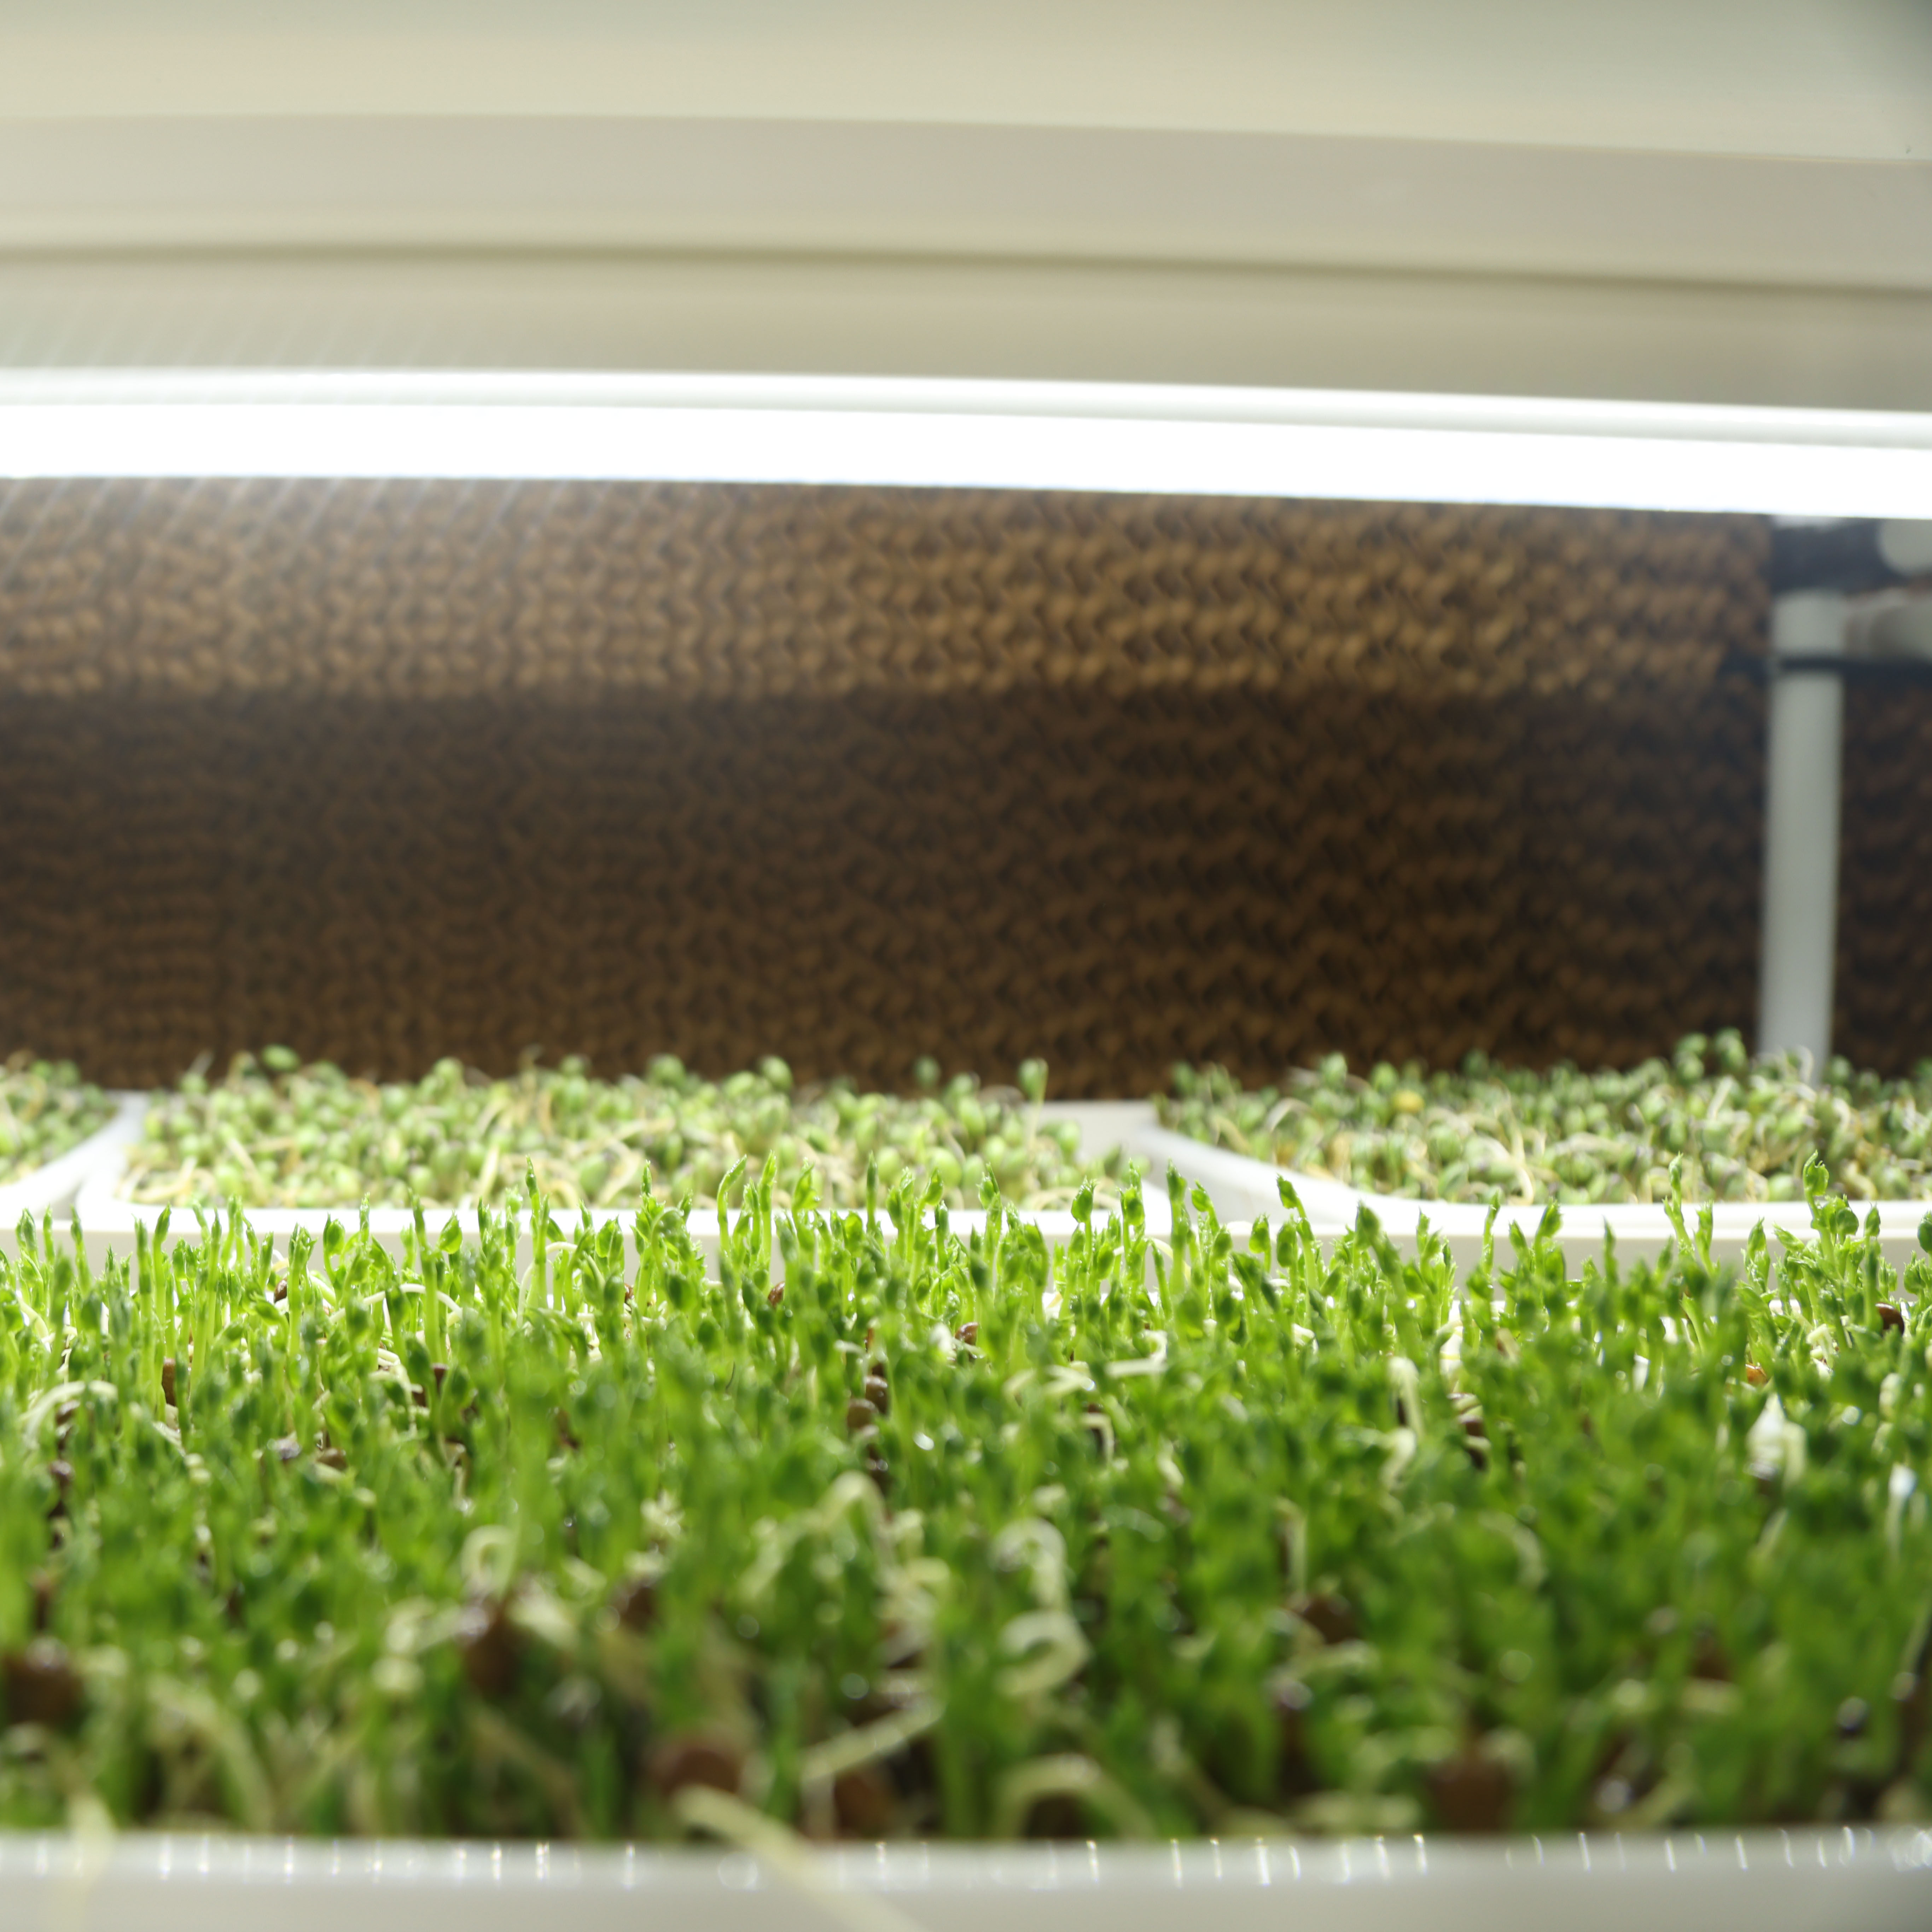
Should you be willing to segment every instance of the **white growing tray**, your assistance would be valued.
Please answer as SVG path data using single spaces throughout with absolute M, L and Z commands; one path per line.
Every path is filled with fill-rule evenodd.
M 1198 1840 L 1150 1845 L 856 1846 L 762 1858 L 730 1850 L 133 1834 L 95 1845 L 54 1836 L 0 1836 L 0 1926 L 20 1932 L 521 1932 L 542 1923 L 587 1932 L 976 1932 L 994 1924 L 1010 1932 L 1703 1932 L 1736 1925 L 1756 1932 L 1919 1932 L 1932 1922 L 1932 1832 L 1846 1829 L 1646 1836 L 1578 1835 L 1512 1840 Z
M 1446 1241 L 1458 1264 L 1466 1268 L 1479 1260 L 1489 1210 L 1485 1204 L 1433 1202 L 1367 1193 L 1329 1180 L 1282 1168 L 1154 1125 L 1138 1136 L 1150 1155 L 1202 1185 L 1224 1221 L 1243 1223 L 1264 1214 L 1278 1222 L 1282 1214 L 1278 1183 L 1285 1178 L 1297 1190 L 1318 1234 L 1330 1238 L 1353 1223 L 1360 1208 L 1369 1207 L 1398 1247 L 1412 1253 L 1423 1222 Z M 1617 1255 L 1625 1259 L 1654 1258 L 1675 1239 L 1666 1211 L 1657 1204 L 1618 1204 L 1594 1206 L 1563 1205 L 1559 1242 L 1572 1268 L 1604 1254 L 1606 1237 L 1614 1236 Z M 1754 1228 L 1762 1225 L 1777 1255 L 1776 1229 L 1804 1235 L 1811 1229 L 1810 1209 L 1799 1202 L 1714 1204 L 1713 1256 L 1719 1260 L 1739 1260 Z M 1851 1203 L 1862 1222 L 1874 1206 L 1880 1215 L 1880 1239 L 1886 1258 L 1900 1270 L 1916 1252 L 1919 1222 L 1932 1209 L 1932 1201 Z M 1528 1238 L 1540 1224 L 1547 1208 L 1537 1205 L 1505 1206 L 1497 1216 L 1495 1232 L 1499 1256 L 1507 1258 L 1512 1226 Z M 1696 1204 L 1686 1204 L 1685 1221 L 1694 1234 L 1700 1210 Z
M 1143 1167 L 1148 1233 L 1161 1240 L 1172 1232 L 1164 1182 L 1168 1166 L 1206 1191 L 1222 1222 L 1240 1230 L 1262 1216 L 1278 1224 L 1282 1215 L 1278 1183 L 1286 1177 L 1295 1188 L 1318 1236 L 1330 1240 L 1351 1227 L 1366 1205 L 1400 1249 L 1413 1252 L 1423 1223 L 1444 1239 L 1461 1267 L 1479 1259 L 1489 1212 L 1485 1206 L 1376 1195 L 1216 1148 L 1160 1126 L 1151 1103 L 1135 1101 L 1048 1102 L 1042 1117 L 1077 1121 L 1084 1150 L 1120 1146 Z M 152 1227 L 161 1209 L 122 1199 L 117 1192 L 128 1146 L 139 1137 L 147 1096 L 130 1094 L 107 1126 L 58 1160 L 0 1192 L 0 1245 L 10 1252 L 21 1210 L 77 1208 L 90 1258 L 130 1250 L 139 1226 Z M 1674 1239 L 1665 1210 L 1657 1204 L 1563 1207 L 1559 1241 L 1571 1267 L 1603 1255 L 1609 1237 L 1624 1259 L 1655 1258 Z M 1714 1204 L 1713 1252 L 1719 1260 L 1738 1260 L 1754 1227 L 1791 1234 L 1809 1232 L 1810 1210 L 1802 1202 Z M 1918 1250 L 1917 1232 L 1932 1201 L 1853 1204 L 1862 1220 L 1876 1205 L 1885 1257 L 1901 1269 Z M 316 1235 L 329 1218 L 353 1223 L 356 1203 L 326 1208 L 250 1210 L 249 1224 L 281 1247 L 298 1228 Z M 1506 1256 L 1512 1227 L 1527 1238 L 1541 1224 L 1544 1207 L 1506 1206 L 1496 1217 L 1496 1239 Z M 370 1230 L 392 1252 L 399 1249 L 413 1221 L 406 1208 L 373 1208 Z M 699 1210 L 691 1216 L 690 1231 L 706 1255 L 716 1258 L 720 1232 L 716 1212 Z M 1075 1226 L 1070 1213 L 1051 1210 L 1027 1216 L 1055 1246 L 1070 1238 Z M 453 1218 L 472 1235 L 477 1224 L 473 1210 L 429 1209 L 427 1219 L 438 1230 Z M 982 1214 L 955 1212 L 950 1222 L 962 1235 L 984 1226 Z M 631 1225 L 631 1209 L 592 1210 L 592 1222 Z M 174 1226 L 191 1227 L 192 1216 L 176 1210 Z M 559 1214 L 560 1222 L 574 1228 L 577 1216 Z
M 148 1096 L 128 1096 L 111 1136 L 105 1131 L 86 1145 L 94 1150 L 76 1194 L 70 1188 L 89 1260 L 97 1262 L 110 1250 L 124 1256 L 132 1250 L 139 1228 L 153 1229 L 164 1210 L 160 1205 L 130 1202 L 118 1193 L 129 1147 L 139 1138 Z M 1153 1126 L 1153 1108 L 1144 1102 L 1052 1102 L 1042 1109 L 1043 1118 L 1074 1120 L 1081 1127 L 1082 1149 L 1124 1146 L 1150 1172 L 1145 1198 L 1147 1232 L 1164 1240 L 1172 1229 L 1168 1202 L 1150 1153 L 1141 1148 L 1140 1138 Z M 289 1239 L 301 1228 L 317 1238 L 332 1218 L 352 1229 L 359 1214 L 358 1203 L 326 1208 L 257 1208 L 244 1210 L 248 1226 L 285 1252 Z M 415 1226 L 412 1210 L 391 1206 L 370 1209 L 370 1232 L 390 1252 L 398 1252 Z M 1071 1240 L 1076 1225 L 1070 1210 L 1045 1210 L 1023 1215 L 1054 1246 Z M 688 1218 L 689 1232 L 708 1258 L 717 1258 L 722 1232 L 716 1210 L 697 1210 Z M 425 1208 L 426 1226 L 438 1232 L 454 1220 L 470 1238 L 476 1234 L 478 1219 L 474 1209 Z M 628 1235 L 635 1210 L 628 1207 L 590 1210 L 593 1226 L 619 1225 Z M 976 1210 L 951 1213 L 950 1226 L 962 1237 L 985 1229 L 985 1213 Z M 175 1208 L 170 1222 L 171 1234 L 191 1232 L 196 1225 L 192 1210 Z M 568 1234 L 580 1224 L 578 1212 L 559 1210 L 554 1217 Z
M 1514 1932 L 1560 1923 L 1566 1932 L 1701 1932 L 1737 1924 L 1760 1932 L 1897 1932 L 1932 1925 L 1932 1831 L 1906 1828 L 1540 1839 L 1192 1841 L 1159 1846 L 856 1846 L 797 1855 L 777 1864 L 734 1851 L 130 1834 L 94 1846 L 62 1837 L 0 1834 L 0 1928 L 11 1932 L 421 1932 L 424 1923 L 472 1932 L 514 1932 L 548 1919 L 578 1932 L 976 1932 L 997 1921 L 1005 1932 Z M 1082 1122 L 1084 1146 L 1121 1144 L 1145 1166 L 1149 1232 L 1170 1232 L 1163 1183 L 1167 1164 L 1204 1188 L 1228 1224 L 1280 1214 L 1276 1169 L 1160 1129 L 1150 1105 L 1124 1102 L 1055 1103 L 1046 1112 Z M 137 1096 L 94 1158 L 78 1202 L 89 1246 L 130 1247 L 135 1226 L 160 1210 L 118 1200 L 113 1192 L 144 1108 Z M 1339 1234 L 1366 1202 L 1398 1242 L 1411 1244 L 1426 1204 L 1365 1196 L 1331 1181 L 1291 1174 L 1318 1233 Z M 1622 1252 L 1657 1252 L 1669 1235 L 1660 1209 L 1565 1210 L 1564 1245 L 1578 1260 L 1614 1225 Z M 1464 1260 L 1474 1254 L 1486 1210 L 1437 1204 L 1428 1216 Z M 1809 1226 L 1803 1207 L 1720 1210 L 1718 1239 L 1737 1246 L 1758 1219 Z M 354 1210 L 255 1210 L 250 1223 L 278 1240 Z M 1912 1244 L 1921 1205 L 1887 1204 L 1886 1246 Z M 374 1210 L 371 1229 L 395 1244 L 412 1223 L 406 1210 Z M 1070 1215 L 1034 1217 L 1052 1240 L 1071 1234 Z M 694 1216 L 693 1233 L 715 1254 L 716 1216 Z M 962 1231 L 984 1218 L 956 1214 Z M 1534 1226 L 1540 1209 L 1513 1217 Z
M 124 1160 L 125 1148 L 138 1137 L 147 1102 L 144 1094 L 118 1092 L 110 1096 L 118 1105 L 107 1123 L 60 1156 L 0 1186 L 0 1250 L 11 1254 L 16 1245 L 17 1224 L 23 1212 L 38 1216 L 66 1210 L 90 1178 Z

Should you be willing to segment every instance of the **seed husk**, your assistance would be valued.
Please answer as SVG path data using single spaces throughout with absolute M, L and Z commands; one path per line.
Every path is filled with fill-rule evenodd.
M 1508 1824 L 1514 1784 L 1506 1764 L 1472 1749 L 1431 1767 L 1426 1781 L 1430 1804 L 1436 1818 L 1448 1830 L 1461 1834 L 1487 1834 L 1502 1832 Z
M 661 1800 L 668 1801 L 680 1790 L 694 1785 L 735 1795 L 742 1780 L 744 1754 L 734 1744 L 714 1734 L 698 1733 L 670 1737 L 653 1747 L 646 1766 L 646 1780 Z
M 22 1650 L 0 1656 L 0 1701 L 9 1724 L 34 1724 L 54 1730 L 65 1726 L 79 1713 L 84 1695 L 83 1686 L 64 1646 L 53 1637 L 38 1636 Z
M 503 1698 L 514 1686 L 518 1672 L 523 1642 L 502 1601 L 472 1603 L 464 1608 L 456 1626 L 454 1640 L 466 1679 L 478 1694 L 490 1700 Z
M 832 1793 L 834 1812 L 840 1832 L 844 1835 L 865 1839 L 882 1839 L 890 1834 L 898 1810 L 898 1797 L 890 1779 L 879 1766 L 868 1765 L 841 1774 L 833 1780 Z
M 658 1593 L 656 1578 L 640 1575 L 630 1579 L 620 1586 L 613 1597 L 612 1606 L 620 1623 L 626 1628 L 639 1633 L 650 1629 L 658 1619 Z
M 1321 1593 L 1303 1600 L 1298 1606 L 1298 1615 L 1329 1644 L 1353 1641 L 1359 1634 L 1359 1625 L 1353 1606 L 1344 1598 L 1333 1592 Z

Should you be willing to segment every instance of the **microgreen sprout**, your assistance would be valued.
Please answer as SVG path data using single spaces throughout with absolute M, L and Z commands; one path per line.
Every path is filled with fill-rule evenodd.
M 988 1177 L 1006 1199 L 1030 1208 L 1066 1206 L 1083 1180 L 1116 1189 L 1120 1157 L 1082 1161 L 1076 1128 L 1039 1117 L 1048 1070 L 1036 1060 L 1021 1067 L 1018 1089 L 985 1088 L 970 1074 L 942 1082 L 935 1062 L 920 1062 L 916 1098 L 860 1091 L 848 1080 L 796 1089 L 787 1064 L 773 1057 L 718 1082 L 700 1078 L 670 1055 L 654 1058 L 644 1076 L 598 1080 L 580 1058 L 493 1080 L 445 1059 L 419 1082 L 375 1084 L 273 1047 L 237 1059 L 218 1082 L 194 1072 L 152 1105 L 122 1186 L 128 1198 L 148 1203 L 317 1207 L 379 1204 L 502 1205 L 522 1194 L 526 1166 L 560 1208 L 628 1204 L 648 1171 L 662 1200 L 740 1201 L 746 1174 L 775 1157 L 774 1202 L 788 1208 L 809 1172 L 819 1200 L 836 1208 L 862 1205 L 868 1162 L 888 1190 L 902 1172 L 937 1180 L 949 1206 L 972 1208 Z
M 53 1160 L 106 1124 L 113 1105 L 100 1088 L 82 1082 L 72 1063 L 52 1063 L 18 1053 L 0 1065 L 0 1185 Z
M 1370 1216 L 1324 1246 L 1286 1190 L 1280 1222 L 1231 1231 L 1177 1180 L 1172 1241 L 1150 1246 L 1138 1181 L 1054 1251 L 988 1186 L 988 1226 L 961 1241 L 908 1172 L 862 1212 L 782 1208 L 768 1157 L 707 1270 L 680 1210 L 646 1195 L 630 1229 L 556 1216 L 539 1190 L 464 1238 L 423 1214 L 398 1259 L 354 1226 L 274 1252 L 236 1215 L 141 1234 L 135 1256 L 100 1265 L 30 1222 L 0 1286 L 0 1823 L 39 1827 L 80 1817 L 280 1832 L 673 1838 L 693 1827 L 865 1837 L 1609 1828 L 1924 1816 L 1932 1793 L 1930 1259 L 1896 1274 L 1843 1198 L 1816 1192 L 1811 1234 L 1717 1268 L 1694 1209 L 1661 1262 L 1567 1268 L 1553 1215 L 1462 1279 L 1432 1237 L 1405 1258 Z
M 1834 1058 L 1815 1080 L 1806 1060 L 1792 1054 L 1753 1061 L 1737 1031 L 1686 1036 L 1670 1060 L 1650 1060 L 1629 1072 L 1583 1072 L 1566 1064 L 1543 1072 L 1507 1067 L 1472 1053 L 1456 1072 L 1380 1063 L 1365 1078 L 1352 1074 L 1340 1054 L 1289 1074 L 1283 1084 L 1245 1090 L 1221 1067 L 1174 1069 L 1172 1094 L 1156 1102 L 1164 1124 L 1198 1139 L 1376 1193 L 1455 1201 L 1583 1203 L 1662 1201 L 1678 1160 L 1687 1200 L 1802 1201 L 1804 1162 L 1818 1155 L 1834 1190 L 1858 1199 L 1916 1199 L 1932 1196 L 1932 1062 L 1922 1063 L 1910 1079 L 1888 1079 Z

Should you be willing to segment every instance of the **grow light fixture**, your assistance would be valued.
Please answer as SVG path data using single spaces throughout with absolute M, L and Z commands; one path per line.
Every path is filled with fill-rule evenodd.
M 1093 384 L 748 376 L 168 374 L 118 371 L 0 376 L 0 476 L 14 478 L 268 477 L 634 480 L 1044 489 L 1756 513 L 1804 518 L 1932 518 L 1932 415 L 1384 394 Z

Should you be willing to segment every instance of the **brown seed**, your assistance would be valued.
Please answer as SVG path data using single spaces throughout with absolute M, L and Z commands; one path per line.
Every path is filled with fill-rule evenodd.
M 784 1299 L 784 1288 L 781 1286 L 772 1287 L 768 1292 L 767 1297 L 768 1306 L 775 1309 L 782 1305 Z
M 1030 1808 L 1022 1833 L 1026 1838 L 1060 1841 L 1084 1840 L 1090 1836 L 1085 1816 L 1076 1799 L 1063 1794 L 1037 1798 Z
M 860 1681 L 856 1696 L 849 1684 L 842 1684 L 839 1692 L 840 1700 L 846 1706 L 849 1720 L 856 1724 L 871 1723 L 886 1715 L 896 1706 L 880 1694 L 878 1688 Z
M 1882 1332 L 1886 1330 L 1904 1332 L 1905 1324 L 1902 1312 L 1897 1306 L 1892 1304 L 1880 1303 L 1876 1310 Z
M 453 1636 L 466 1678 L 479 1694 L 492 1699 L 505 1696 L 514 1685 L 520 1658 L 520 1637 L 501 1601 L 473 1603 L 466 1606 L 460 1618 Z
M 1513 1793 L 1511 1778 L 1506 1766 L 1472 1750 L 1431 1767 L 1425 1780 L 1427 1794 L 1436 1816 L 1446 1829 L 1460 1833 L 1484 1834 L 1502 1832 L 1507 1824 Z
M 937 1792 L 938 1783 L 938 1760 L 931 1733 L 912 1739 L 901 1754 L 892 1760 L 890 1767 L 896 1788 L 907 1796 L 915 1800 L 922 1795 Z
M 881 1840 L 890 1834 L 895 1821 L 898 1800 L 891 1780 L 878 1765 L 866 1765 L 842 1774 L 835 1779 L 832 1790 L 833 1808 L 841 1834 L 868 1840 Z
M 66 1724 L 80 1708 L 83 1687 L 64 1648 L 57 1640 L 44 1636 L 34 1638 L 23 1650 L 9 1653 L 0 1660 L 0 1688 L 8 1722 L 14 1724 L 35 1724 L 55 1729 Z
M 436 1388 L 440 1392 L 444 1384 L 448 1371 L 447 1365 L 442 1363 L 432 1363 L 430 1366 L 432 1376 Z
M 890 1412 L 890 1393 L 889 1385 L 882 1376 L 868 1376 L 863 1385 L 863 1397 L 871 1403 L 879 1415 L 883 1416 Z
M 977 1343 L 978 1325 L 976 1321 L 969 1321 L 962 1324 L 956 1331 L 956 1340 L 964 1347 L 972 1347 Z
M 1630 1732 L 1621 1730 L 1612 1732 L 1597 1754 L 1591 1774 L 1592 1786 L 1599 1785 L 1612 1775 L 1632 1742 Z
M 1277 1724 L 1279 1739 L 1277 1780 L 1280 1796 L 1286 1801 L 1310 1795 L 1321 1787 L 1321 1781 L 1308 1753 L 1304 1714 L 1312 1699 L 1307 1686 L 1292 1679 L 1277 1687 L 1272 1701 Z
M 658 1610 L 656 1580 L 652 1577 L 639 1576 L 620 1583 L 614 1594 L 611 1604 L 620 1623 L 627 1629 L 640 1632 L 649 1629 L 656 1622 Z
M 875 1453 L 868 1455 L 865 1465 L 865 1472 L 883 1496 L 889 1496 L 890 1484 L 890 1467 L 884 1458 Z
M 1757 1364 L 1748 1364 L 1745 1372 L 1746 1378 L 1749 1385 L 1754 1388 L 1762 1388 L 1768 1383 L 1770 1378 L 1767 1370 Z
M 1904 1672 L 1894 1678 L 1890 1694 L 1897 1712 L 1898 1742 L 1896 1762 L 1898 1774 L 1903 1775 L 1918 1752 L 1932 1716 L 1932 1699 L 1928 1699 L 1927 1681 L 1922 1670 Z
M 316 1460 L 320 1464 L 339 1472 L 346 1470 L 348 1461 L 346 1453 L 338 1447 L 326 1447 L 317 1452 Z
M 845 1422 L 849 1433 L 856 1434 L 872 1426 L 877 1421 L 878 1412 L 871 1402 L 861 1396 L 849 1400 L 845 1413 Z
M 161 1366 L 161 1382 L 164 1400 L 170 1406 L 176 1403 L 176 1364 L 174 1358 L 164 1359 Z
M 646 1778 L 661 1800 L 668 1800 L 678 1791 L 692 1785 L 736 1794 L 744 1767 L 742 1754 L 733 1744 L 712 1734 L 692 1733 L 666 1739 L 651 1751 L 645 1768 Z
M 278 1282 L 273 1292 L 272 1299 L 277 1304 L 285 1304 L 288 1292 L 286 1282 Z
M 61 1496 L 64 1498 L 73 1483 L 74 1472 L 72 1466 L 64 1460 L 57 1458 L 49 1464 L 49 1473 L 52 1478 Z
M 1732 1681 L 1732 1671 L 1723 1645 L 1714 1631 L 1702 1629 L 1697 1634 L 1694 1645 L 1691 1670 L 1693 1677 L 1709 1682 L 1726 1683 Z
M 1358 1623 L 1354 1608 L 1346 1598 L 1336 1593 L 1324 1592 L 1310 1598 L 1297 1607 L 1299 1616 L 1328 1644 L 1353 1641 L 1358 1634 Z

